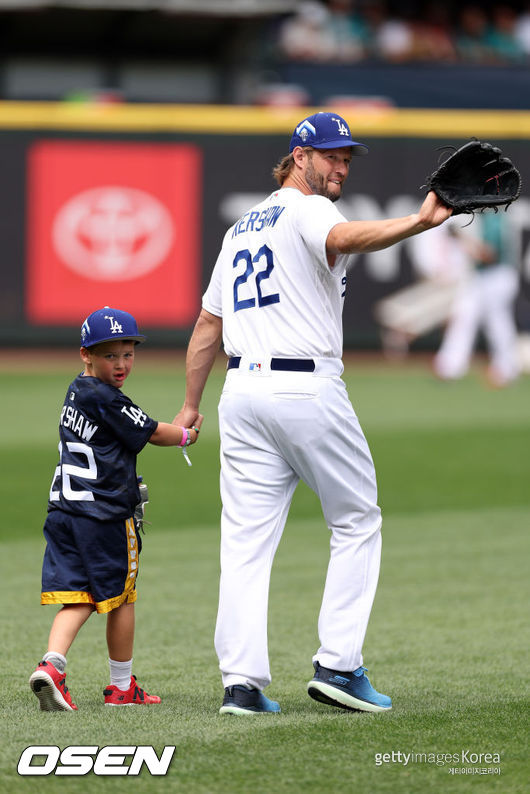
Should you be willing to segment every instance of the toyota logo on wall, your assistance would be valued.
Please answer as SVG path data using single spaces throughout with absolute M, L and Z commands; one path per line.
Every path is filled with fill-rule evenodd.
M 67 267 L 89 279 L 100 280 L 132 280 L 155 269 L 166 259 L 174 240 L 175 232 L 172 218 L 165 206 L 152 194 L 138 189 L 112 185 L 103 186 L 78 193 L 63 205 L 56 214 L 52 229 L 53 245 L 57 254 Z

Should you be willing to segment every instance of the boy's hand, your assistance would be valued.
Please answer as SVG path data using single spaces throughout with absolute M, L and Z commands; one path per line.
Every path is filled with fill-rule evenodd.
M 175 420 L 171 423 L 159 422 L 156 429 L 151 436 L 149 440 L 152 444 L 160 446 L 179 446 L 184 447 L 197 441 L 203 418 L 202 414 L 195 414 L 194 420 L 187 424 Z

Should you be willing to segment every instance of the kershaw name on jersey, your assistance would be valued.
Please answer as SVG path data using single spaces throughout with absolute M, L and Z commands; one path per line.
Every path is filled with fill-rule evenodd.
M 232 238 L 244 232 L 251 231 L 259 232 L 265 227 L 270 226 L 274 226 L 285 208 L 277 205 L 265 209 L 260 212 L 255 210 L 245 213 L 239 221 L 233 226 Z
M 332 227 L 346 220 L 328 198 L 314 195 L 304 195 L 294 188 L 282 188 L 248 211 L 227 231 L 207 290 L 203 297 L 203 307 L 212 314 L 223 318 L 223 340 L 225 352 L 230 356 L 248 356 L 258 362 L 267 357 L 327 357 L 340 358 L 342 354 L 342 312 L 346 287 L 346 267 L 348 256 L 337 256 L 331 268 L 327 258 L 326 239 Z
M 83 440 L 90 441 L 92 437 L 98 428 L 98 425 L 90 422 L 80 412 L 68 405 L 64 405 L 61 414 L 60 421 L 60 425 L 69 429 Z

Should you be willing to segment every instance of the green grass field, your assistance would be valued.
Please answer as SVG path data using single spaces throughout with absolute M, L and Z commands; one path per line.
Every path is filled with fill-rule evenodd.
M 527 791 L 528 641 L 528 528 L 529 522 L 530 378 L 504 391 L 487 391 L 477 370 L 458 384 L 438 384 L 422 362 L 399 367 L 352 360 L 344 376 L 376 462 L 384 520 L 382 574 L 365 646 L 365 663 L 374 686 L 393 697 L 393 712 L 380 715 L 348 713 L 318 704 L 306 695 L 306 684 L 312 675 L 311 657 L 317 646 L 316 624 L 327 562 L 329 538 L 315 496 L 304 486 L 299 486 L 273 571 L 270 606 L 270 649 L 273 678 L 268 694 L 282 704 L 282 714 L 248 718 L 219 717 L 222 688 L 213 646 L 218 576 L 218 451 L 216 405 L 223 378 L 221 369 L 211 377 L 204 400 L 205 421 L 200 443 L 190 451 L 194 467 L 188 469 L 179 450 L 148 447 L 139 458 L 138 470 L 149 486 L 148 526 L 139 578 L 134 672 L 147 690 L 161 695 L 164 703 L 154 708 L 104 709 L 101 691 L 108 681 L 104 617 L 92 617 L 69 653 L 68 684 L 80 709 L 76 714 L 41 713 L 26 681 L 44 650 L 54 609 L 39 606 L 45 503 L 56 459 L 56 424 L 66 387 L 79 367 L 75 353 L 70 364 L 0 367 L 3 422 L 1 438 L 2 615 L 0 625 L 4 662 L 1 667 L 0 792 L 87 792 L 181 792 L 185 794 L 353 793 L 494 792 L 506 794 Z M 20 777 L 16 763 L 27 745 L 49 745 L 153 745 L 159 754 L 168 744 L 177 747 L 167 776 L 153 777 L 145 769 L 140 776 Z M 182 362 L 150 360 L 148 349 L 142 350 L 125 391 L 155 418 L 171 420 L 183 396 Z M 432 758 L 463 753 L 499 754 L 500 762 L 435 762 Z M 382 753 L 394 754 L 394 762 L 376 764 Z M 397 754 L 415 754 L 406 765 Z

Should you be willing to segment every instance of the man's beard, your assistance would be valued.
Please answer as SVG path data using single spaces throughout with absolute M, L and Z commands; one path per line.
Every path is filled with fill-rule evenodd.
M 337 193 L 329 191 L 327 187 L 327 179 L 321 175 L 317 173 L 310 159 L 305 174 L 305 179 L 313 194 L 322 196 L 328 198 L 330 201 L 335 202 L 340 198 L 341 190 Z

